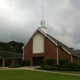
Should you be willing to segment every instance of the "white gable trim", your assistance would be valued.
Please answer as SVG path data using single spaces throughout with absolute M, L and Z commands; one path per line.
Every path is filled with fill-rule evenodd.
M 47 36 L 56 46 L 57 44 L 57 43 Z
M 24 45 L 22 48 L 23 50 L 24 48 L 27 44 L 31 38 L 29 39 L 28 40 Z M 46 36 L 46 34 L 42 31 L 40 29 L 36 29 L 38 30 L 44 35 Z M 34 37 L 36 34 L 33 36 Z
M 66 51 L 70 56 L 71 54 L 71 53 L 67 51 L 63 46 L 62 49 Z
M 28 40 L 24 45 L 22 48 L 23 50 L 24 48 L 29 41 L 31 39 L 28 39 Z
M 24 59 L 24 48 L 23 50 L 23 61 Z
M 57 45 L 57 43 L 55 42 L 50 38 L 42 31 L 39 29 L 38 30 L 42 33 L 50 40 L 55 44 Z
M 42 30 L 38 29 L 42 34 L 46 36 L 46 35 Z
M 56 45 L 58 44 L 54 41 L 43 32 L 42 30 L 38 29 L 36 30 L 38 30 L 45 36 Z M 72 54 L 63 47 L 61 48 L 66 51 L 70 56 Z M 24 44 L 24 46 L 22 48 L 23 50 L 24 48 L 31 38 Z

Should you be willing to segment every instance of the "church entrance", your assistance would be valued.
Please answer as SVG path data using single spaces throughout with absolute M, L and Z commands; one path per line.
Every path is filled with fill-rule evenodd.
M 36 66 L 40 66 L 41 65 L 43 60 L 44 60 L 44 57 L 33 57 L 33 65 Z

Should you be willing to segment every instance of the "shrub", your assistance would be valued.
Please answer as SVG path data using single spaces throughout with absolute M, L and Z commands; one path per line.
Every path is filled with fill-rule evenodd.
M 16 68 L 21 66 L 18 64 L 13 64 L 8 67 L 12 68 Z
M 58 68 L 56 67 L 52 67 L 52 70 L 58 70 Z
M 58 70 L 63 70 L 63 68 L 61 67 L 59 67 Z
M 41 68 L 45 67 L 43 66 L 45 65 L 41 65 Z
M 42 63 L 42 65 L 47 65 L 46 60 L 43 60 Z
M 80 68 L 77 69 L 80 71 Z
M 59 63 L 61 65 L 63 65 L 69 62 L 68 61 L 66 58 L 60 58 Z
M 66 67 L 63 68 L 64 71 L 68 71 L 68 68 Z
M 76 67 L 76 64 L 72 62 L 69 62 L 65 64 L 69 67 Z
M 79 69 L 78 68 L 74 68 L 74 71 L 78 71 Z
M 30 65 L 30 61 L 28 60 L 22 60 L 20 63 L 21 66 L 29 66 Z
M 47 65 L 44 65 L 43 69 L 46 70 L 52 70 L 51 66 Z
M 73 71 L 73 68 L 68 68 L 69 71 Z
M 47 59 L 46 61 L 47 65 L 48 65 L 52 66 L 56 64 L 56 60 L 54 59 Z

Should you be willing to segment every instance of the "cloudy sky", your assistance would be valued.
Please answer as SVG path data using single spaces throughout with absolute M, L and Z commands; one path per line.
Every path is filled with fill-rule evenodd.
M 44 14 L 46 15 L 44 15 L 46 23 L 46 27 L 48 28 L 48 34 L 49 34 L 60 41 L 67 45 L 67 46 L 72 47 L 75 49 L 80 49 L 80 0 L 0 0 L 0 41 L 7 42 L 14 40 L 17 41 L 26 43 L 25 42 L 28 40 L 38 27 L 40 27 L 40 21 L 42 17 L 41 18 L 42 14 L 42 9 L 41 9 L 44 5 Z

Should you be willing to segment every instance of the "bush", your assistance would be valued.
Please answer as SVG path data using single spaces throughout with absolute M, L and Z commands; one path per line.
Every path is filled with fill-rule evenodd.
M 73 71 L 73 68 L 68 68 L 69 71 Z
M 67 67 L 76 67 L 76 64 L 72 62 L 69 62 L 65 64 Z
M 64 71 L 68 71 L 68 68 L 66 67 L 63 68 Z
M 63 65 L 69 62 L 68 61 L 66 58 L 60 58 L 59 63 L 61 65 Z
M 28 60 L 22 60 L 20 63 L 21 66 L 29 66 L 30 65 L 30 61 Z
M 47 65 L 46 61 L 44 59 L 42 62 L 42 65 Z
M 80 71 L 80 68 L 77 69 Z
M 44 65 L 43 69 L 46 70 L 52 70 L 51 66 L 47 65 Z
M 78 68 L 74 68 L 74 71 L 78 71 L 79 69 Z
M 13 64 L 8 67 L 13 68 L 17 68 L 21 66 L 18 64 Z
M 58 68 L 56 67 L 52 67 L 52 70 L 58 70 Z
M 60 67 L 57 69 L 62 71 L 63 69 L 63 67 Z
M 43 66 L 45 65 L 41 65 L 41 68 L 45 67 Z
M 46 61 L 47 65 L 52 66 L 56 64 L 56 60 L 54 59 L 47 59 Z

